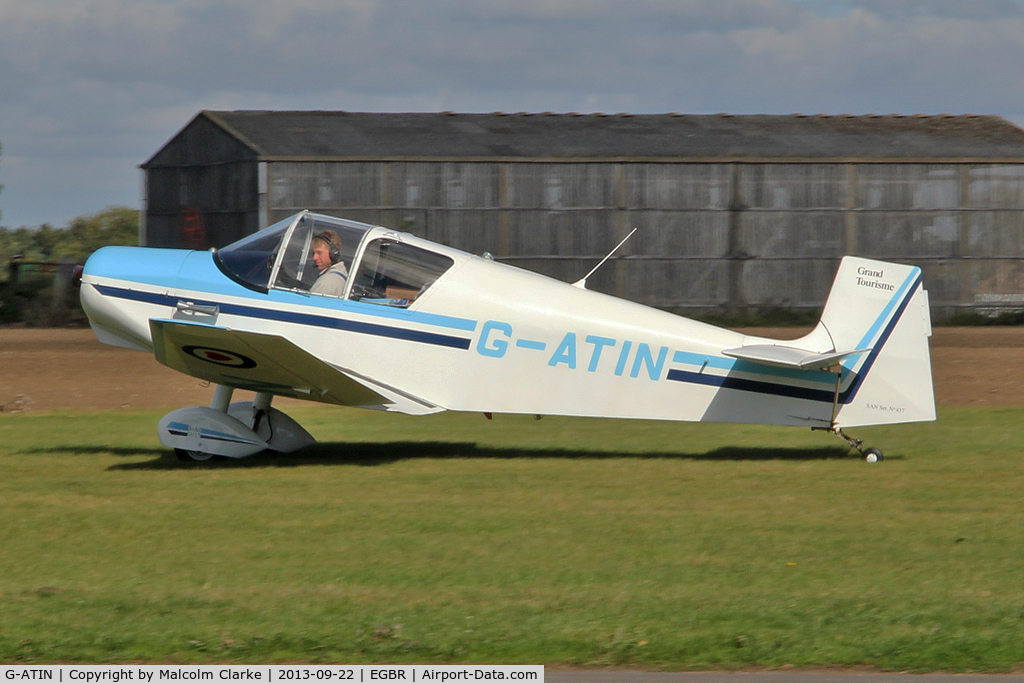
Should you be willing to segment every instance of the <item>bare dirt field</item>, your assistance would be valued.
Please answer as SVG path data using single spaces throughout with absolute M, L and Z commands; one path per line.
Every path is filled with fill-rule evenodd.
M 0 412 L 42 411 L 63 409 L 92 410 L 168 407 L 209 404 L 213 389 L 204 383 L 161 366 L 151 355 L 100 344 L 89 329 L 0 329 Z M 931 339 L 932 361 L 938 405 L 967 405 L 990 406 L 1024 405 L 1024 327 L 938 328 Z M 792 338 L 806 331 L 788 328 L 775 330 L 757 329 L 749 332 L 780 338 Z

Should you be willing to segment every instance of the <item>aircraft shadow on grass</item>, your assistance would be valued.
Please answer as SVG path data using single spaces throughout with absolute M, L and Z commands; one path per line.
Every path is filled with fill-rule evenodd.
M 159 470 L 203 467 L 214 468 L 291 467 L 332 465 L 351 466 L 376 466 L 408 460 L 431 458 L 442 459 L 548 459 L 603 460 L 615 458 L 708 461 L 804 461 L 859 458 L 856 452 L 840 446 L 796 448 L 760 447 L 724 447 L 704 452 L 672 452 L 666 451 L 632 452 L 573 449 L 507 448 L 482 447 L 470 442 L 405 442 L 361 443 L 326 442 L 316 444 L 290 454 L 266 452 L 244 459 L 215 458 L 205 462 L 179 461 L 171 450 L 160 448 L 113 448 L 98 446 L 71 446 L 59 448 L 34 449 L 28 453 L 112 454 L 120 457 L 158 456 L 153 460 L 112 465 L 109 470 Z

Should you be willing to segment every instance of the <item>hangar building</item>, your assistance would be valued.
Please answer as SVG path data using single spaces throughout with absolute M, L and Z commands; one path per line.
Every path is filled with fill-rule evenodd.
M 634 227 L 638 232 L 588 283 L 588 287 L 684 314 L 743 312 L 773 308 L 816 309 L 824 302 L 839 257 L 848 254 L 919 264 L 924 270 L 935 318 L 944 318 L 959 310 L 993 311 L 1024 307 L 1024 131 L 997 116 L 851 116 L 358 113 L 335 111 L 202 111 L 143 165 L 146 193 L 141 243 L 152 246 L 208 248 L 222 246 L 305 208 L 399 229 L 569 281 L 580 278 Z

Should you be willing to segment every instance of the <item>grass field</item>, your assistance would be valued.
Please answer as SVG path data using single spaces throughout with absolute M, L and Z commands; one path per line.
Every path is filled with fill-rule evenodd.
M 473 662 L 684 669 L 860 665 L 896 670 L 1011 671 L 1024 662 L 1024 409 L 944 409 L 937 423 L 853 431 L 887 452 L 886 462 L 869 466 L 827 433 L 758 427 L 561 419 L 448 415 L 414 418 L 314 407 L 289 411 L 323 443 L 300 454 L 212 464 L 179 464 L 155 439 L 156 412 L 134 411 L 3 416 L 0 430 L 0 662 L 224 661 Z

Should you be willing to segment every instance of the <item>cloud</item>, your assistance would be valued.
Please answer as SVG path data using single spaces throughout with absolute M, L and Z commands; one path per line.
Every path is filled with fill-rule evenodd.
M 994 20 L 1020 17 L 1024 11 L 1020 3 L 1015 0 L 974 0 L 967 2 L 960 0 L 856 0 L 852 5 L 864 8 L 885 19 L 903 19 L 928 16 L 974 20 Z
M 820 16 L 803 4 L 773 0 L 742 0 L 719 3 L 638 0 L 628 3 L 605 0 L 453 0 L 449 2 L 405 0 L 391 2 L 308 0 L 288 4 L 263 0 L 166 1 L 148 0 L 37 0 L 7 4 L 0 12 L 0 58 L 12 67 L 1 78 L 0 102 L 37 90 L 83 82 L 108 83 L 128 93 L 140 88 L 149 96 L 162 89 L 170 101 L 184 93 L 205 96 L 226 91 L 298 95 L 346 90 L 386 97 L 441 92 L 459 93 L 468 99 L 481 92 L 505 92 L 510 101 L 525 92 L 585 91 L 584 99 L 598 91 L 658 101 L 658 90 L 703 91 L 709 106 L 736 82 L 752 93 L 801 91 L 813 99 L 816 87 L 838 82 L 870 95 L 875 83 L 905 76 L 906 93 L 912 96 L 917 85 L 956 75 L 965 86 L 974 79 L 957 65 L 970 64 L 976 76 L 998 70 L 1000 62 L 982 63 L 976 51 L 1017 64 L 1024 51 L 1020 4 L 1012 2 L 969 3 L 975 10 L 951 13 L 960 4 L 926 3 L 861 0 L 838 16 Z M 1019 98 L 1018 82 L 1005 99 Z M 998 77 L 1005 82 L 1009 67 Z
M 114 202 L 138 202 L 137 182 L 125 183 L 120 194 L 99 179 L 135 177 L 134 165 L 145 160 L 201 108 L 510 111 L 568 111 L 828 113 L 998 113 L 1024 120 L 1024 12 L 1020 1 L 995 0 L 966 3 L 941 0 L 736 0 L 711 3 L 695 0 L 247 0 L 0 0 L 0 174 L 4 223 L 59 222 Z M 80 168 L 79 191 L 66 191 L 43 206 L 33 188 L 46 174 L 46 165 L 69 186 Z

